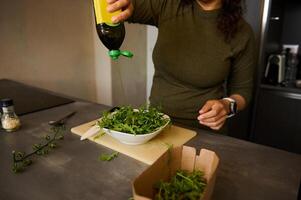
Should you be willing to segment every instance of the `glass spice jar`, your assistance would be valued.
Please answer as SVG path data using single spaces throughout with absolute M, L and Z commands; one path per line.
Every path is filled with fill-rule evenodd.
M 3 112 L 1 118 L 2 128 L 8 132 L 12 132 L 18 129 L 19 128 L 21 124 L 19 119 L 14 110 L 14 106 L 13 101 L 12 99 L 2 99 L 1 102 L 2 110 Z
M 0 130 L 2 129 L 2 124 L 1 120 L 2 116 L 2 109 L 0 109 Z M 1 102 L 0 104 L 0 108 L 1 108 Z

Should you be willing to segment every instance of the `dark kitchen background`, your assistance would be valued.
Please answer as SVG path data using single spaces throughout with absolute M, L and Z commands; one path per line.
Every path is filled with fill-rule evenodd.
M 289 74 L 289 67 L 291 56 L 286 53 L 283 48 L 284 44 L 295 45 L 301 45 L 301 2 L 297 0 L 277 0 L 255 1 L 249 0 L 247 3 L 247 9 L 246 18 L 252 26 L 257 38 L 258 48 L 258 65 L 255 80 L 254 97 L 253 102 L 249 109 L 239 114 L 237 118 L 230 121 L 229 132 L 232 136 L 244 139 L 301 154 L 301 90 L 298 79 L 301 79 L 300 58 L 300 53 L 297 54 L 295 64 L 296 71 L 293 75 L 294 79 L 287 81 L 285 76 Z M 284 72 L 282 76 L 282 80 L 278 80 L 280 71 Z M 268 63 L 271 66 L 267 72 Z M 275 58 L 282 58 L 278 60 Z

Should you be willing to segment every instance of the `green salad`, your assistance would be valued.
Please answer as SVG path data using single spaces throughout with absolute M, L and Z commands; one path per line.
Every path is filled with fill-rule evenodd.
M 160 181 L 153 187 L 155 188 L 157 192 L 155 196 L 155 200 L 199 200 L 202 196 L 204 192 L 207 183 L 204 177 L 204 173 L 201 171 L 196 170 L 198 171 L 189 172 L 182 170 L 178 170 L 174 176 L 173 176 L 169 182 Z
M 153 132 L 157 130 L 161 127 L 170 122 L 169 118 L 164 117 L 164 114 L 156 108 L 152 107 L 147 108 L 145 107 L 141 107 L 137 109 L 134 109 L 130 106 L 123 106 L 116 111 L 112 113 L 108 111 L 104 112 L 101 119 L 97 123 L 100 128 L 105 128 L 117 131 L 136 135 L 147 134 Z

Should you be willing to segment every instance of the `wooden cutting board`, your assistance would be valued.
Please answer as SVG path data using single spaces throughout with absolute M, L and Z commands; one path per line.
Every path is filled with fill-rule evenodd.
M 173 145 L 174 147 L 179 146 L 184 144 L 198 134 L 194 131 L 176 126 L 172 125 L 164 130 L 158 135 L 147 143 L 139 145 L 127 145 L 120 142 L 114 138 L 106 134 L 96 139 L 92 137 L 88 139 L 90 140 L 124 154 L 145 163 L 149 165 L 153 164 L 162 154 L 168 150 L 168 145 Z M 71 132 L 80 136 L 84 134 L 88 129 L 96 123 L 96 120 L 78 126 L 71 129 Z

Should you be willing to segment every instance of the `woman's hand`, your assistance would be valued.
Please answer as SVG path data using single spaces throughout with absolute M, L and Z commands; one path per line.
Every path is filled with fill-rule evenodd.
M 224 124 L 226 120 L 227 116 L 227 115 L 230 111 L 229 110 L 229 101 L 225 100 L 208 100 L 199 112 L 200 115 L 199 115 L 197 119 L 198 119 L 200 124 L 207 126 L 214 130 L 219 130 Z
M 123 10 L 122 11 L 119 15 L 112 17 L 113 24 L 114 23 L 116 23 L 124 21 L 129 18 L 132 14 L 134 9 L 132 4 L 131 1 L 132 0 L 107 0 L 108 4 L 107 11 L 110 12 L 114 12 L 119 10 Z
M 228 100 L 224 99 L 220 99 L 220 100 L 208 100 L 199 112 L 200 116 L 199 114 L 198 119 L 200 124 L 207 126 L 214 130 L 219 130 L 224 124 L 227 118 L 227 116 L 230 112 L 230 103 Z M 246 101 L 244 97 L 239 94 L 233 94 L 229 97 L 235 100 L 237 105 L 237 110 L 239 111 L 243 110 L 246 106 Z

